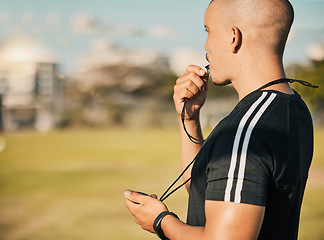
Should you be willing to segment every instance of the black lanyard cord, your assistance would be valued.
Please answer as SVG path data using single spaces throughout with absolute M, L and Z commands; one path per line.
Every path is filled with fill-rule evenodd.
M 259 91 L 270 86 L 281 83 L 286 82 L 292 83 L 297 82 L 303 85 L 308 87 L 312 87 L 314 89 L 319 87 L 315 85 L 313 85 L 310 83 L 306 81 L 293 79 L 287 78 L 281 78 L 270 82 L 266 84 L 254 91 L 255 93 L 255 91 Z
M 191 177 L 189 178 L 173 190 L 170 192 L 169 192 L 171 188 L 175 185 L 184 174 L 194 162 L 195 160 L 194 158 L 181 173 L 178 177 L 168 188 L 162 195 L 159 200 L 162 201 L 163 201 L 172 194 L 187 183 L 188 182 L 190 181 Z M 190 135 L 186 128 L 185 123 L 185 116 L 186 104 L 188 100 L 186 97 L 184 100 L 182 111 L 181 114 L 181 119 L 183 127 L 184 130 L 188 137 L 193 143 L 198 144 L 203 144 L 205 140 L 202 139 L 202 140 L 196 138 Z M 204 67 L 206 68 L 206 75 L 204 76 L 208 78 L 209 74 L 209 65 L 208 65 Z
M 190 181 L 191 177 L 189 178 L 184 182 L 169 193 L 168 193 L 169 191 L 178 181 L 184 174 L 194 162 L 195 160 L 194 158 L 181 173 L 178 177 L 169 187 L 162 195 L 159 200 L 162 201 L 163 201 L 173 193 L 176 191 L 188 182 Z
M 171 188 L 175 185 L 184 174 L 194 162 L 195 160 L 194 158 L 181 173 L 161 196 L 159 200 L 162 201 L 163 201 L 173 193 L 176 191 L 188 182 L 190 181 L 191 177 L 187 179 L 187 180 L 170 192 L 169 192 Z M 183 127 L 184 130 L 188 137 L 192 142 L 196 144 L 200 144 L 204 143 L 205 140 L 201 140 L 194 137 L 189 134 L 186 128 L 185 123 L 185 111 L 186 103 L 188 99 L 184 99 L 184 102 L 181 114 L 181 119 Z
M 183 127 L 184 130 L 188 137 L 192 142 L 196 144 L 200 144 L 204 143 L 205 140 L 201 140 L 194 137 L 189 134 L 186 128 L 185 124 L 184 120 L 185 122 L 185 111 L 186 103 L 188 99 L 184 99 L 184 102 L 181 115 L 181 119 Z
M 171 188 L 175 185 L 188 169 L 194 163 L 195 159 L 193 159 L 175 180 L 162 195 L 159 200 L 163 201 L 180 188 L 184 185 L 191 180 L 191 177 L 189 178 L 180 185 L 170 192 L 169 192 Z M 266 84 L 254 91 L 254 92 L 259 91 L 270 86 L 281 83 L 285 82 L 294 83 L 292 82 L 297 82 L 303 85 L 308 87 L 312 87 L 313 89 L 318 88 L 318 86 L 310 84 L 310 83 L 306 81 L 293 79 L 286 78 L 282 78 L 270 82 Z M 200 144 L 204 143 L 205 140 L 200 140 L 195 138 L 189 134 L 185 126 L 185 109 L 186 103 L 188 99 L 184 99 L 184 101 L 183 108 L 181 113 L 181 117 L 183 128 L 186 133 L 188 137 L 192 142 L 196 144 Z
M 308 87 L 312 87 L 314 89 L 320 87 L 316 85 L 312 85 L 312 84 L 306 81 L 293 79 L 288 79 L 290 83 L 297 82 L 303 85 Z

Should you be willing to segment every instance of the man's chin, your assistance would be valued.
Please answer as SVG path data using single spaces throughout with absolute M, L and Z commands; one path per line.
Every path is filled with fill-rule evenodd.
M 212 79 L 213 84 L 217 86 L 225 86 L 231 84 L 231 81 L 230 80 L 220 81 L 215 80 L 215 81 Z

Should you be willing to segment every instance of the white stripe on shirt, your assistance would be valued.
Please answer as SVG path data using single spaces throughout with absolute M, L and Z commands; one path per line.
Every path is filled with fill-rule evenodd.
M 244 176 L 246 163 L 247 152 L 250 139 L 252 132 L 258 121 L 262 115 L 277 95 L 274 93 L 272 93 L 269 98 L 263 105 L 256 114 L 253 118 L 249 125 L 244 138 L 241 155 L 239 168 L 237 186 L 236 184 L 235 197 L 234 202 L 239 203 L 241 202 L 241 193 L 243 185 Z
M 263 92 L 262 94 L 257 100 L 249 109 L 245 114 L 241 120 L 238 127 L 235 137 L 232 152 L 231 161 L 229 170 L 228 175 L 227 185 L 226 186 L 224 200 L 226 202 L 230 202 L 231 191 L 234 179 L 234 173 L 236 165 L 239 146 L 240 141 L 243 130 L 246 123 L 248 119 L 266 96 L 267 96 L 268 92 Z

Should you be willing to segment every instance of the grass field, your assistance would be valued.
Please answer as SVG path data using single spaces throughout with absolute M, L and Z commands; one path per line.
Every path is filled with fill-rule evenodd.
M 0 240 L 82 240 L 157 239 L 154 235 L 143 231 L 134 222 L 133 218 L 125 207 L 123 193 L 124 189 L 128 188 L 161 195 L 179 173 L 179 138 L 177 130 L 135 130 L 116 129 L 112 130 L 78 130 L 58 131 L 43 135 L 31 132 L 2 136 L 6 142 L 6 149 L 0 153 Z M 316 136 L 315 156 L 304 200 L 300 228 L 300 239 L 311 240 L 317 240 L 324 239 L 324 129 L 317 129 Z M 177 213 L 181 219 L 185 220 L 187 204 L 187 195 L 184 188 L 165 201 L 169 209 Z

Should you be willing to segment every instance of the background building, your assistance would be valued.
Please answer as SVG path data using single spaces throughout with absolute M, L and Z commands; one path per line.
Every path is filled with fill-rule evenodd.
M 0 51 L 0 83 L 1 105 L 1 120 L 4 130 L 10 131 L 25 128 L 35 128 L 41 131 L 47 131 L 54 127 L 58 120 L 59 115 L 57 113 L 62 111 L 63 104 L 63 82 L 57 75 L 56 70 L 57 66 L 55 58 L 45 49 L 29 41 L 20 39 L 3 45 Z

